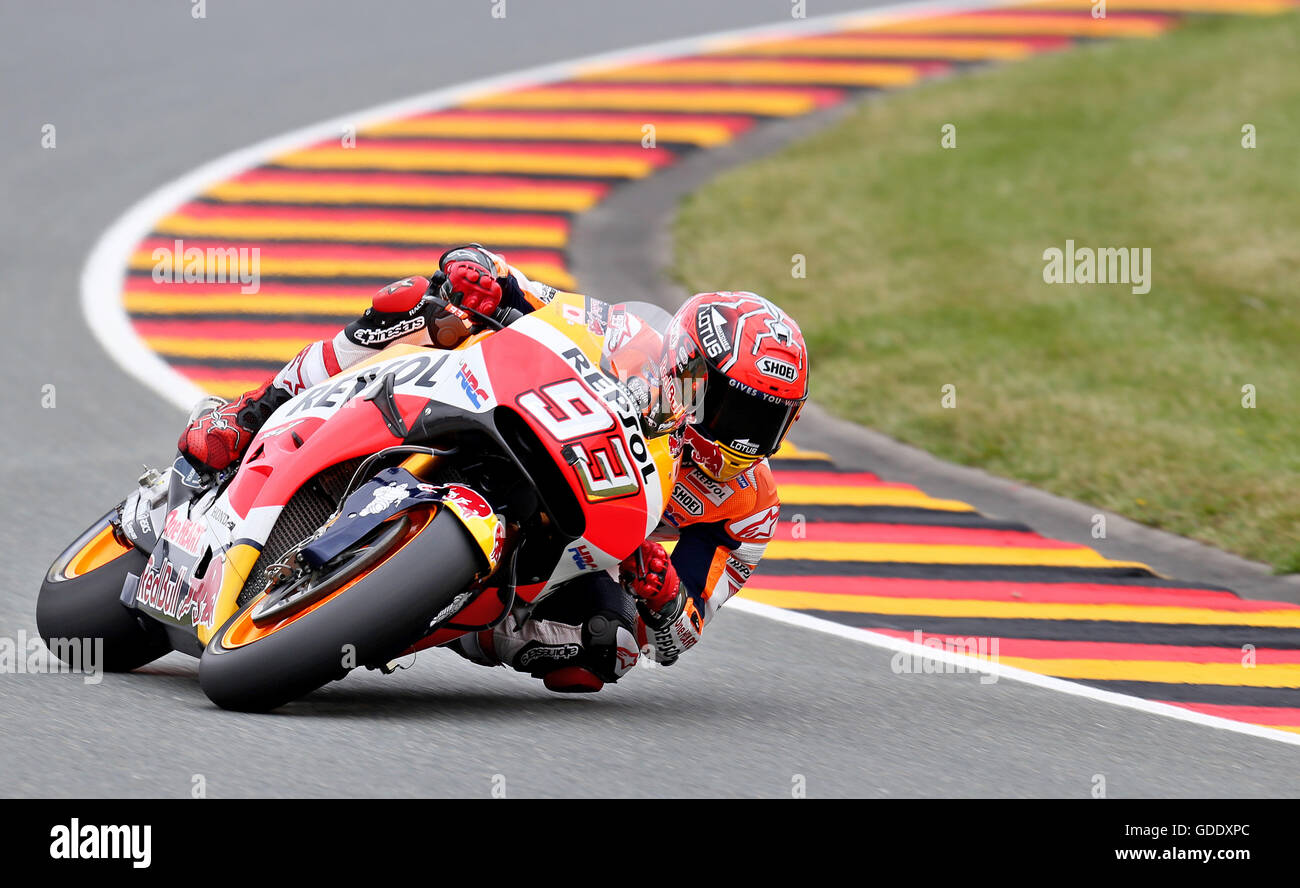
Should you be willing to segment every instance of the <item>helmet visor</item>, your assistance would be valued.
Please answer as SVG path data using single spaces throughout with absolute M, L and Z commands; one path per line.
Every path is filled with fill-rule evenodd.
M 710 366 L 702 410 L 696 413 L 697 429 L 723 446 L 744 455 L 759 458 L 771 456 L 778 450 L 798 412 L 803 401 L 783 399 L 765 394 L 736 381 Z

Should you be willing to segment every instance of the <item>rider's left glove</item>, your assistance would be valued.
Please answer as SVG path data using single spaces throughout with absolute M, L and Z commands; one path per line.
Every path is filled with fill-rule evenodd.
M 620 564 L 620 582 L 637 600 L 638 608 L 648 623 L 662 625 L 675 619 L 681 613 L 685 600 L 684 588 L 681 584 L 675 569 L 663 546 L 656 542 L 646 542 L 630 557 Z

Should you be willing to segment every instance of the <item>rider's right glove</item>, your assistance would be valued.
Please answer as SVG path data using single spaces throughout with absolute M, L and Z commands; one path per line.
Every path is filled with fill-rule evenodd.
M 637 600 L 637 606 L 647 624 L 654 626 L 662 626 L 676 619 L 681 613 L 686 600 L 685 590 L 668 555 L 658 542 L 646 542 L 630 557 L 620 564 L 620 582 Z
M 178 450 L 192 462 L 215 471 L 223 470 L 241 458 L 251 440 L 275 408 L 290 398 L 289 394 L 269 381 L 259 388 L 241 395 L 238 399 L 196 419 L 183 431 L 178 443 Z

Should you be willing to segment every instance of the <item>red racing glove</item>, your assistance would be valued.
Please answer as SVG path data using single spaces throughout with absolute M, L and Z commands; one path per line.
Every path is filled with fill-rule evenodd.
M 448 262 L 444 270 L 452 299 L 462 307 L 490 316 L 496 311 L 503 297 L 502 288 L 490 269 L 470 260 L 458 260 Z
M 674 619 L 680 614 L 684 600 L 684 590 L 673 565 L 662 545 L 656 542 L 646 542 L 630 557 L 620 565 L 620 581 L 627 591 L 638 599 L 638 605 L 647 619 L 661 625 Z

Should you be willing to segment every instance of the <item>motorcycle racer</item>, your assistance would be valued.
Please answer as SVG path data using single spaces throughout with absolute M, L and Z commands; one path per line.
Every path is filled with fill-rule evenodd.
M 521 621 L 512 613 L 494 628 L 456 639 L 449 647 L 483 665 L 506 665 L 544 680 L 548 689 L 573 692 L 594 691 L 623 677 L 644 652 L 666 666 L 695 644 L 719 607 L 742 588 L 761 558 L 776 526 L 781 504 L 767 458 L 778 450 L 808 395 L 806 348 L 797 325 L 780 308 L 751 292 L 698 293 L 677 311 L 665 346 L 674 365 L 702 364 L 708 369 L 704 397 L 682 434 L 681 470 L 659 528 L 621 568 L 618 581 L 601 571 L 584 575 L 552 593 Z M 218 471 L 236 462 L 273 411 L 287 400 L 394 343 L 452 348 L 482 325 L 476 316 L 509 319 L 549 304 L 558 291 L 528 278 L 501 257 L 475 244 L 444 252 L 432 281 L 415 275 L 376 291 L 370 308 L 330 339 L 310 343 L 264 385 L 189 423 L 177 446 L 191 461 Z M 676 539 L 671 557 L 661 544 Z

